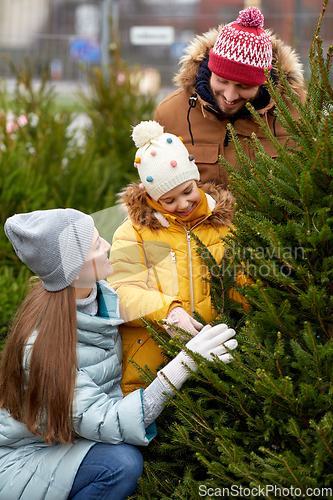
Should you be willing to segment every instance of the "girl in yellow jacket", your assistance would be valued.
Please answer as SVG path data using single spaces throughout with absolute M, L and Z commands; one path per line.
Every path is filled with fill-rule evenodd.
M 196 164 L 179 137 L 163 132 L 163 127 L 153 120 L 134 126 L 132 137 L 138 150 L 134 164 L 138 171 L 141 181 L 140 186 L 132 182 L 119 196 L 129 218 L 115 231 L 110 258 L 114 271 L 107 281 L 117 291 L 120 301 L 120 317 L 126 322 L 120 327 L 123 344 L 123 377 L 122 388 L 125 395 L 144 385 L 137 368 L 128 360 L 132 359 L 140 366 L 148 365 L 153 372 L 162 363 L 161 351 L 141 322 L 142 316 L 157 326 L 159 319 L 166 319 L 168 324 L 179 326 L 194 336 L 203 326 L 191 316 L 195 310 L 209 323 L 217 314 L 212 307 L 209 284 L 201 278 L 207 275 L 207 270 L 196 250 L 197 245 L 191 234 L 196 234 L 220 264 L 224 254 L 224 246 L 221 240 L 229 231 L 233 214 L 234 198 L 228 190 L 217 190 L 213 183 L 198 187 L 199 173 Z M 173 336 L 174 332 L 169 328 L 168 333 Z M 242 302 L 241 296 L 235 298 Z

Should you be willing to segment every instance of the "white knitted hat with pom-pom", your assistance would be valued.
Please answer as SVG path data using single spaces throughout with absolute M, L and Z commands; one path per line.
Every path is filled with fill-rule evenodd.
M 188 151 L 184 145 L 181 138 L 169 133 L 164 133 L 163 127 L 155 121 L 144 121 L 133 128 L 132 137 L 137 149 L 134 165 L 137 169 L 141 180 L 148 194 L 156 201 L 162 196 L 174 188 L 183 183 L 190 180 L 200 180 L 199 172 L 194 162 L 193 156 L 189 155 Z

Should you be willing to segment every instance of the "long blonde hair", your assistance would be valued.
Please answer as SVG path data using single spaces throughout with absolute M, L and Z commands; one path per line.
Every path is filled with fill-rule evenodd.
M 73 403 L 77 362 L 76 350 L 77 338 L 77 327 L 75 293 L 75 289 L 70 286 L 58 292 L 49 292 L 44 289 L 40 281 L 29 293 L 20 308 L 7 339 L 0 361 L 0 407 L 5 409 L 17 420 L 25 424 L 30 432 L 43 438 L 46 443 L 51 444 L 58 440 L 65 445 L 73 441 Z M 37 330 L 38 332 L 28 359 L 28 379 L 23 365 L 27 342 L 32 333 Z

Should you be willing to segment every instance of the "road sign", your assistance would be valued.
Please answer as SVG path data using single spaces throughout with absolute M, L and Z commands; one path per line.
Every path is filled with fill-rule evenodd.
M 130 40 L 133 45 L 170 45 L 174 43 L 175 36 L 175 32 L 174 27 L 170 26 L 134 26 L 130 28 Z
M 81 38 L 75 38 L 69 41 L 69 55 L 71 60 L 76 61 L 80 61 L 86 63 L 92 63 L 99 64 L 101 57 L 101 53 L 100 44 L 98 40 L 89 39 Z

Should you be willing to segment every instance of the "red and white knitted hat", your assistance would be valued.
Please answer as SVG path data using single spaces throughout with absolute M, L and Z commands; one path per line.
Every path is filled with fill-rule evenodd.
M 270 35 L 263 29 L 264 21 L 264 17 L 259 9 L 255 7 L 251 7 L 239 12 L 239 16 L 235 22 L 230 23 L 223 27 L 219 34 L 213 47 L 210 51 L 208 66 L 213 73 L 225 79 L 253 86 L 258 86 L 263 84 L 266 80 L 265 69 L 271 70 L 272 66 L 272 45 Z

